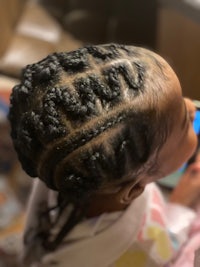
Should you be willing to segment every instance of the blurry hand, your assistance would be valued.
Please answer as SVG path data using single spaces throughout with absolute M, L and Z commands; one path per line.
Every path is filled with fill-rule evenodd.
M 200 199 L 200 156 L 199 154 L 195 162 L 190 165 L 182 176 L 177 186 L 173 191 L 170 196 L 169 200 L 172 202 L 186 206 L 190 207 L 195 208 L 195 207 Z

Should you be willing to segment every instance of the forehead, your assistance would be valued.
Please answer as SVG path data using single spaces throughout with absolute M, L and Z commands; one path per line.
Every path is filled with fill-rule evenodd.
M 181 86 L 179 80 L 177 76 L 171 67 L 168 63 L 164 61 L 164 67 L 162 70 L 163 78 L 161 82 L 162 84 L 163 94 L 164 92 L 163 97 L 161 103 L 161 109 L 166 107 L 166 111 L 168 114 L 172 114 L 174 118 L 175 117 L 180 113 L 183 105 L 183 99 Z

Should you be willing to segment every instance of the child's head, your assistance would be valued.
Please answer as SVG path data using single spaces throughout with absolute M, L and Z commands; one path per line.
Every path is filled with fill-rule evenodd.
M 88 196 L 96 192 L 108 193 L 117 191 L 119 187 L 130 182 L 132 187 L 132 191 L 138 192 L 133 197 L 137 196 L 148 182 L 155 180 L 177 169 L 193 153 L 196 143 L 195 136 L 189 121 L 178 80 L 172 69 L 161 57 L 150 51 L 137 47 L 111 44 L 107 45 L 90 46 L 68 53 L 56 53 L 35 64 L 27 66 L 23 73 L 22 82 L 14 88 L 11 97 L 11 105 L 9 117 L 12 129 L 11 133 L 17 153 L 24 169 L 31 177 L 37 176 L 51 188 L 57 190 L 72 199 Z

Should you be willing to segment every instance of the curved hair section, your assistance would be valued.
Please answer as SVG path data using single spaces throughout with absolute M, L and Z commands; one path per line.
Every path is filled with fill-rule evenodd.
M 32 177 L 37 176 L 51 188 L 68 194 L 76 198 L 82 195 L 86 195 L 107 183 L 121 179 L 131 170 L 134 174 L 147 161 L 156 148 L 164 142 L 166 129 L 161 124 L 154 107 L 145 108 L 145 103 L 152 93 L 151 85 L 146 86 L 148 71 L 155 60 L 152 55 L 139 48 L 135 47 L 112 44 L 107 45 L 89 46 L 70 52 L 56 53 L 35 64 L 29 65 L 24 69 L 21 84 L 14 87 L 11 97 L 11 104 L 9 116 L 11 124 L 11 135 L 20 161 L 25 171 Z M 140 99 L 141 105 L 136 107 L 137 98 Z M 146 94 L 145 101 L 141 101 Z M 157 144 L 152 141 L 156 139 Z M 159 128 L 161 132 L 157 133 Z

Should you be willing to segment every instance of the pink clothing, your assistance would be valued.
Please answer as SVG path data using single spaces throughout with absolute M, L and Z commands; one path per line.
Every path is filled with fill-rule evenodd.
M 200 221 L 200 212 L 198 212 L 197 216 L 193 223 L 192 222 L 190 233 L 189 233 L 187 242 L 185 243 L 179 253 L 179 255 L 174 264 L 173 264 L 169 267 L 191 267 L 195 266 L 196 267 L 200 267 Z M 196 250 L 196 254 L 195 252 Z M 196 255 L 196 259 L 195 257 Z

